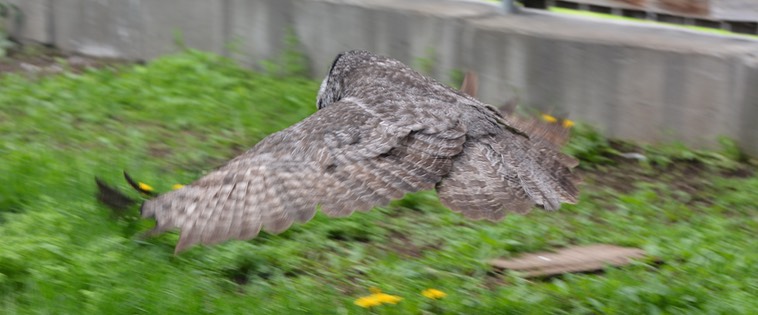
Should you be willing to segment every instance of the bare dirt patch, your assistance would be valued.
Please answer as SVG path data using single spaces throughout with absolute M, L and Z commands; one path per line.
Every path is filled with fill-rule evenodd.
M 92 57 L 83 55 L 66 53 L 49 47 L 38 45 L 27 45 L 22 48 L 11 49 L 7 57 L 0 59 L 0 74 L 9 73 L 19 73 L 31 75 L 46 75 L 57 74 L 65 72 L 79 73 L 91 68 L 97 68 L 112 67 L 129 64 L 133 64 L 135 62 L 122 59 Z
M 739 178 L 746 178 L 754 176 L 758 171 L 758 166 L 747 162 L 740 163 L 734 168 L 728 169 L 706 164 L 697 160 L 675 160 L 665 165 L 660 165 L 653 163 L 643 163 L 639 160 L 615 156 L 607 156 L 611 161 L 604 165 L 594 165 L 588 168 L 581 168 L 576 170 L 584 180 L 583 189 L 611 189 L 620 193 L 630 193 L 636 190 L 641 183 L 657 183 L 662 184 L 672 191 L 680 192 L 682 196 L 692 196 L 689 200 L 679 200 L 688 204 L 701 203 L 709 204 L 713 202 L 707 199 L 707 193 L 712 188 L 711 180 L 716 177 Z M 612 144 L 613 148 L 622 151 L 629 151 L 629 145 L 625 144 L 623 148 L 618 144 Z M 640 151 L 640 148 L 632 148 L 632 151 Z

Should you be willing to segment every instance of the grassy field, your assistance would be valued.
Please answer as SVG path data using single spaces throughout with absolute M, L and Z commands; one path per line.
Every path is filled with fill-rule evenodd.
M 537 210 L 526 216 L 512 215 L 499 223 L 471 222 L 441 206 L 433 192 L 416 193 L 382 208 L 341 219 L 327 219 L 323 214 L 278 236 L 264 234 L 250 242 L 235 241 L 212 247 L 196 247 L 175 257 L 176 232 L 146 239 L 139 236 L 154 223 L 137 219 L 137 208 L 119 219 L 94 200 L 96 175 L 127 190 L 120 173 L 123 169 L 162 192 L 176 183 L 188 183 L 266 136 L 314 112 L 318 82 L 289 77 L 274 77 L 249 72 L 222 58 L 194 51 L 157 59 L 149 64 L 36 77 L 13 74 L 0 75 L 0 314 L 540 314 L 746 314 L 758 309 L 758 202 L 755 170 L 728 140 L 722 152 L 693 151 L 681 146 L 640 147 L 608 140 L 586 127 L 578 126 L 567 150 L 584 160 L 580 172 L 586 178 L 580 203 L 552 213 Z M 641 261 L 621 269 L 610 268 L 601 274 L 575 274 L 544 280 L 527 280 L 516 274 L 494 274 L 486 262 L 491 258 L 594 242 L 641 247 L 664 262 Z M 365 309 L 354 303 L 374 288 L 403 299 L 395 303 Z M 618 158 L 617 151 L 640 151 L 649 158 L 642 164 Z M 431 287 L 448 294 L 437 301 L 420 294 Z

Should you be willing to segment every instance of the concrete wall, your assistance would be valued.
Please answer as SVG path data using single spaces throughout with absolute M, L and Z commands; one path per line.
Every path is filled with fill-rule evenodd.
M 525 12 L 515 15 L 501 15 L 497 5 L 473 1 L 419 0 L 110 0 L 13 0 L 26 12 L 26 23 L 13 33 L 20 38 L 54 45 L 66 50 L 101 56 L 137 59 L 149 59 L 175 50 L 175 35 L 180 34 L 187 46 L 229 55 L 250 66 L 281 55 L 285 48 L 284 38 L 290 33 L 298 36 L 300 48 L 309 59 L 313 78 L 323 77 L 335 54 L 346 49 L 366 49 L 397 58 L 413 66 L 433 65 L 430 74 L 445 82 L 450 82 L 452 70 L 475 70 L 480 76 L 480 98 L 495 105 L 517 95 L 526 104 L 548 111 L 570 114 L 571 118 L 593 124 L 611 136 L 651 142 L 679 140 L 698 146 L 713 146 L 720 135 L 738 140 L 752 155 L 758 152 L 758 39 L 702 34 L 670 27 L 564 17 L 545 12 Z

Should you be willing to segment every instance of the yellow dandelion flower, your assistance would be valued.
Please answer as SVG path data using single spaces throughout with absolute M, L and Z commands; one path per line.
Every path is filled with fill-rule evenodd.
M 439 299 L 443 298 L 448 295 L 447 294 L 439 290 L 431 288 L 422 291 L 422 295 L 428 298 L 433 299 Z
M 547 122 L 552 123 L 556 123 L 558 121 L 557 118 L 551 115 L 547 114 L 542 114 L 542 118 Z
M 355 304 L 363 308 L 368 308 L 380 305 L 383 303 L 374 295 L 370 295 L 368 296 L 362 297 L 357 299 L 354 303 Z
M 180 189 L 184 187 L 184 185 L 180 184 L 176 183 L 178 184 L 174 184 L 172 187 L 173 191 L 174 190 Z
M 140 182 L 138 184 L 140 190 L 146 191 L 148 192 L 152 192 L 154 190 L 153 187 L 147 184 Z
M 563 119 L 562 126 L 567 129 L 573 127 L 575 124 L 572 120 L 566 119 L 564 121 Z
M 378 293 L 371 295 L 374 296 L 380 303 L 395 304 L 396 304 L 402 300 L 402 298 L 398 296 L 386 294 L 384 293 Z
M 380 289 L 375 287 L 368 288 L 372 295 L 362 297 L 357 299 L 354 303 L 360 307 L 367 308 L 377 306 L 383 304 L 396 304 L 403 299 L 398 296 L 382 293 Z

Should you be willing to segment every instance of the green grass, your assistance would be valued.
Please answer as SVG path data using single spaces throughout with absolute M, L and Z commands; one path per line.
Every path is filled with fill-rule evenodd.
M 33 78 L 10 74 L 0 76 L 0 308 L 3 314 L 316 314 L 426 314 L 430 313 L 527 314 L 608 314 L 667 313 L 747 314 L 758 308 L 758 263 L 757 176 L 722 176 L 725 170 L 699 155 L 688 161 L 666 150 L 645 151 L 670 158 L 668 166 L 630 164 L 613 158 L 613 143 L 589 131 L 579 132 L 569 148 L 589 162 L 593 156 L 604 155 L 581 169 L 587 179 L 580 202 L 553 213 L 536 211 L 526 216 L 512 215 L 500 223 L 472 222 L 442 207 L 433 192 L 416 193 L 382 208 L 341 219 L 327 219 L 323 214 L 278 236 L 264 235 L 248 242 L 234 241 L 211 247 L 197 247 L 174 257 L 175 232 L 144 240 L 140 236 L 153 222 L 136 220 L 136 208 L 129 217 L 116 219 L 94 199 L 94 175 L 126 187 L 119 175 L 122 169 L 163 191 L 175 183 L 187 183 L 270 134 L 313 113 L 318 82 L 295 78 L 275 78 L 242 70 L 225 58 L 191 51 L 158 59 L 146 65 Z M 526 280 L 515 274 L 497 275 L 490 272 L 486 260 L 568 245 L 596 242 L 642 247 L 665 262 L 661 265 L 643 261 L 621 269 L 609 268 L 605 274 L 579 274 L 541 281 Z M 367 295 L 371 286 L 404 298 L 400 303 L 367 310 L 354 305 L 354 299 Z M 655 176 L 664 168 L 681 162 L 700 169 L 690 177 L 678 170 Z M 419 292 L 436 287 L 449 295 L 440 301 L 427 300 Z M 682 188 L 678 176 L 696 190 Z M 626 185 L 615 190 L 607 180 Z

